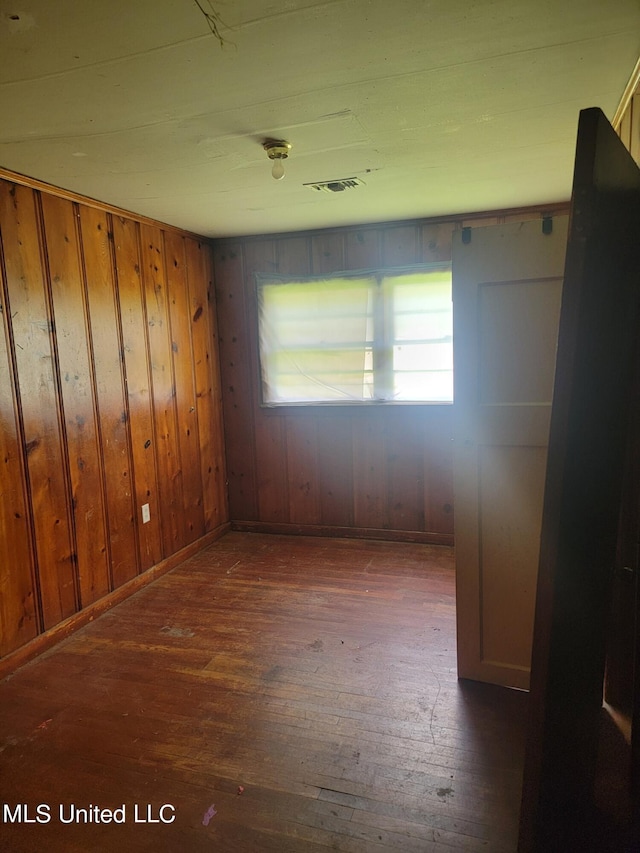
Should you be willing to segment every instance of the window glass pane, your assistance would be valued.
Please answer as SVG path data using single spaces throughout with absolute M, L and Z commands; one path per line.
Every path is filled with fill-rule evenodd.
M 376 281 L 368 277 L 352 279 L 347 278 L 298 282 L 264 282 L 260 288 L 260 353 L 263 382 L 263 399 L 265 403 L 355 400 L 371 399 L 372 390 L 371 363 L 372 333 L 372 291 Z
M 424 340 L 430 338 L 452 337 L 452 313 L 451 274 L 450 270 L 436 270 L 422 273 L 414 273 L 403 276 L 388 277 L 385 282 L 392 304 L 394 340 Z
M 451 270 L 441 267 L 416 271 L 289 281 L 267 276 L 259 278 L 259 346 L 262 380 L 263 402 L 269 405 L 322 402 L 403 401 L 428 402 L 450 402 L 453 398 L 453 367 Z
M 394 399 L 398 401 L 407 402 L 423 401 L 425 398 L 432 402 L 450 402 L 453 398 L 453 371 L 443 371 L 441 372 L 426 372 L 398 373 L 394 374 Z
M 436 338 L 451 338 L 452 316 L 451 306 L 445 311 L 404 313 L 394 312 L 394 341 L 412 341 Z
M 392 364 L 393 380 L 393 400 L 438 401 L 453 401 L 453 360 L 451 272 L 449 268 L 385 277 L 385 292 L 391 318 L 391 344 L 393 352 Z
M 403 371 L 446 370 L 452 370 L 453 364 L 453 353 L 450 343 L 430 343 L 406 344 L 396 345 L 394 349 L 393 366 L 395 372 Z

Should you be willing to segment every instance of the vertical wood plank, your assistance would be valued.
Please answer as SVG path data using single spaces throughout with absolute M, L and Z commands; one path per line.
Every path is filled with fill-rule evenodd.
M 354 418 L 353 444 L 354 450 L 353 470 L 354 474 L 354 523 L 356 527 L 380 529 L 389 528 L 387 472 L 387 447 L 390 439 L 387 435 L 387 423 L 386 412 L 369 411 L 366 417 Z
M 314 275 L 339 272 L 345 270 L 345 247 L 344 234 L 340 232 L 331 232 L 327 234 L 316 235 L 311 238 L 311 270 Z
M 243 241 L 215 246 L 216 272 L 220 265 L 222 277 L 215 282 L 221 304 L 234 302 L 230 295 L 240 293 L 240 274 L 244 278 L 243 311 L 221 309 L 232 323 L 221 322 L 221 351 L 225 362 L 240 376 L 244 376 L 252 396 L 257 473 L 261 474 L 258 492 L 263 496 L 254 510 L 256 520 L 366 527 L 384 529 L 400 523 L 399 529 L 422 529 L 427 508 L 424 486 L 428 464 L 423 455 L 427 448 L 411 421 L 416 415 L 414 407 L 403 407 L 395 412 L 307 410 L 283 415 L 283 410 L 261 410 L 258 403 L 257 325 L 253 273 L 276 271 L 284 275 L 320 274 L 341 269 L 369 269 L 381 266 L 383 233 L 386 261 L 404 265 L 412 262 L 449 260 L 453 223 L 430 223 L 423 226 L 416 225 L 340 230 L 315 235 Z M 444 485 L 440 492 L 438 483 L 430 480 L 431 521 L 438 509 L 441 526 L 451 530 L 450 477 L 445 456 L 443 465 L 434 462 L 431 478 L 443 471 Z M 243 402 L 237 399 L 237 378 L 230 393 L 227 381 L 223 385 L 229 459 L 239 448 L 231 422 L 239 423 Z M 397 497 L 396 520 L 390 521 L 388 503 L 388 478 Z M 229 260 L 244 250 L 245 266 L 232 271 Z M 337 445 L 330 450 L 324 438 L 328 430 L 337 437 Z M 238 347 L 238 328 L 245 337 L 245 351 Z M 250 434 L 244 444 L 244 458 L 252 447 Z M 234 503 L 232 498 L 230 515 L 237 520 Z M 240 359 L 246 370 L 243 375 L 236 359 Z M 333 452 L 337 452 L 341 461 L 336 465 Z M 387 431 L 387 423 L 394 423 L 396 428 Z M 404 476 L 411 482 L 405 490 Z M 410 447 L 403 441 L 408 434 Z
M 345 247 L 345 269 L 354 270 L 376 269 L 380 266 L 381 248 L 382 239 L 380 230 L 368 229 L 347 232 Z
M 353 460 L 352 417 L 345 409 L 334 414 L 322 412 L 318 418 L 318 453 L 319 483 L 322 523 L 327 525 L 350 526 L 354 525 L 353 498 Z
M 98 432 L 95 413 L 93 379 L 89 334 L 85 309 L 84 284 L 79 261 L 75 211 L 72 202 L 44 193 L 41 198 L 56 336 L 71 488 L 81 606 L 86 606 L 106 594 L 111 588 L 109 569 L 101 455 L 99 451 Z
M 150 370 L 147 305 L 141 285 L 141 248 L 137 221 L 117 216 L 113 225 L 109 213 L 3 180 L 0 187 L 0 471 L 0 655 L 7 654 L 127 581 L 161 560 L 163 553 Z M 190 527 L 190 541 L 205 532 L 200 447 L 199 410 L 211 412 L 203 418 L 215 465 L 209 467 L 211 499 L 206 522 L 213 529 L 227 519 L 219 379 L 211 364 L 216 360 L 215 317 L 208 311 L 198 327 L 197 304 L 210 306 L 211 265 L 200 258 L 193 267 L 194 310 L 192 315 L 182 236 L 173 231 L 183 254 L 176 277 L 175 309 L 181 330 L 175 345 L 185 342 L 185 381 L 177 393 L 184 391 L 196 428 L 190 468 L 199 521 Z M 174 501 L 181 526 L 188 523 L 189 501 Z M 202 406 L 196 397 L 196 378 L 202 361 Z M 139 510 L 144 503 L 150 504 L 151 522 L 143 525 Z M 188 537 L 165 543 L 165 551 L 175 553 Z M 173 340 L 168 336 L 165 351 L 171 365 Z M 170 385 L 169 396 L 175 403 L 177 391 Z M 191 337 L 198 338 L 199 358 Z M 157 244 L 162 233 L 157 227 L 154 234 Z
M 225 449 L 228 483 L 229 514 L 232 519 L 258 520 L 255 447 L 253 434 L 255 409 L 252 394 L 250 346 L 250 336 L 258 334 L 254 328 L 250 330 L 245 310 L 243 243 L 233 243 L 214 249 L 214 271 L 220 347 L 220 367 L 224 412 Z
M 422 433 L 423 448 L 422 455 L 424 462 L 424 528 L 426 532 L 453 535 L 454 510 L 453 481 L 452 407 L 443 407 L 440 411 L 432 413 Z
M 138 231 L 136 222 L 122 216 L 114 216 L 112 220 L 127 385 L 132 453 L 134 468 L 134 490 L 140 553 L 140 568 L 144 571 L 162 559 L 161 533 L 155 461 L 154 428 L 151 404 L 146 320 L 141 288 Z M 151 521 L 142 523 L 141 507 L 149 503 Z
M 118 587 L 138 574 L 138 546 L 136 537 L 127 407 L 124 384 L 122 347 L 115 286 L 112 249 L 112 236 L 108 215 L 94 208 L 82 205 L 79 209 L 81 244 L 87 287 L 87 297 L 93 352 L 96 397 L 98 406 L 108 522 L 108 537 L 113 589 Z
M 205 525 L 209 525 L 206 529 L 212 529 L 219 524 L 229 520 L 227 465 L 225 449 L 224 420 L 222 389 L 219 323 L 214 285 L 213 254 L 211 245 L 200 243 L 201 253 L 204 257 L 205 265 L 203 283 L 206 293 L 202 297 L 203 303 L 209 305 L 208 327 L 201 327 L 195 336 L 199 341 L 204 337 L 210 349 L 209 363 L 212 385 L 212 398 L 214 429 L 212 434 L 213 444 L 212 458 L 214 465 L 213 469 L 215 485 L 214 499 L 215 503 L 209 511 L 205 502 Z M 193 323 L 197 324 L 197 309 L 194 313 Z M 203 460 L 203 473 L 206 460 Z M 195 368 L 198 370 L 198 361 Z
M 286 420 L 278 413 L 266 409 L 255 421 L 255 439 L 257 470 L 258 508 L 260 520 L 275 522 L 289 522 L 288 472 L 286 466 Z
M 0 211 L 8 303 L 16 346 L 15 355 L 23 419 L 25 446 L 35 538 L 37 567 L 42 604 L 43 627 L 47 629 L 77 611 L 77 598 L 74 547 L 72 540 L 65 472 L 66 464 L 63 449 L 52 341 L 52 329 L 47 290 L 41 258 L 40 232 L 34 190 L 2 181 L 0 185 Z
M 173 361 L 175 378 L 175 388 L 180 456 L 183 475 L 185 533 L 187 544 L 204 534 L 204 517 L 199 440 L 198 417 L 196 406 L 189 298 L 184 237 L 173 231 L 166 231 L 164 237 Z
M 211 531 L 228 519 L 225 478 L 224 439 L 217 327 L 213 287 L 211 250 L 206 243 L 187 237 L 185 241 L 187 262 L 190 308 L 191 335 L 193 350 L 195 385 L 205 531 Z
M 308 418 L 305 413 L 286 417 L 286 442 L 289 506 L 289 521 L 292 523 L 316 525 L 321 523 L 320 497 L 318 487 L 318 420 L 316 415 L 311 413 Z
M 622 142 L 629 152 L 631 148 L 632 126 L 632 110 L 633 98 L 629 103 L 629 104 L 623 116 L 618 129 L 618 133 Z
M 640 166 L 640 94 L 635 94 L 632 99 L 629 106 L 629 110 L 631 114 L 630 141 L 628 150 L 636 163 Z
M 177 431 L 176 386 L 173 369 L 172 346 L 168 288 L 163 247 L 163 235 L 160 228 L 142 224 L 140 228 L 142 275 L 148 333 L 156 455 L 163 552 L 165 557 L 182 548 L 187 542 L 184 516 L 183 475 Z
M 447 223 L 427 223 L 422 226 L 420 238 L 421 242 L 421 262 L 430 263 L 446 262 L 451 261 L 452 253 L 452 237 L 455 225 L 452 221 Z
M 296 264 L 294 258 L 298 258 L 303 264 L 308 264 L 308 242 L 306 238 L 294 238 L 276 241 L 272 239 L 253 241 L 245 247 L 245 307 L 249 328 L 252 332 L 249 350 L 251 376 L 253 380 L 254 405 L 255 409 L 254 434 L 256 462 L 259 519 L 274 522 L 287 522 L 289 518 L 288 473 L 286 467 L 286 441 L 285 418 L 282 410 L 259 408 L 259 367 L 257 329 L 258 325 L 255 273 L 266 273 L 275 268 L 280 273 L 289 274 Z
M 0 313 L 2 321 L 0 328 L 0 657 L 7 654 L 35 637 L 38 632 L 37 599 L 26 491 L 26 483 L 21 459 L 19 427 L 14 397 L 13 365 L 10 357 L 11 339 L 4 281 L 2 254 L 0 250 Z
M 287 276 L 305 276 L 311 274 L 311 260 L 312 240 L 304 235 L 299 237 L 287 237 L 274 240 L 272 247 L 267 248 L 267 242 L 261 243 L 262 251 L 254 257 L 261 261 L 265 269 L 256 269 L 255 272 L 268 272 L 272 259 L 274 259 L 276 269 L 278 273 Z
M 420 227 L 416 224 L 393 226 L 385 228 L 382 237 L 382 267 L 396 267 L 419 263 L 421 259 Z
M 388 436 L 393 438 L 392 444 L 387 446 L 388 498 L 388 507 L 390 526 L 397 530 L 424 530 L 424 496 L 422 443 L 417 415 L 418 410 L 411 407 L 411 411 L 406 415 L 402 410 L 389 412 Z

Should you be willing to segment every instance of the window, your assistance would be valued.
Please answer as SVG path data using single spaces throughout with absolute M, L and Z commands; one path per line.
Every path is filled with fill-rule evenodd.
M 259 343 L 263 404 L 272 406 L 319 403 L 406 402 L 451 402 L 453 398 L 453 365 L 451 275 L 450 265 L 409 270 L 346 274 L 323 278 L 293 279 L 271 276 L 258 276 L 259 317 Z

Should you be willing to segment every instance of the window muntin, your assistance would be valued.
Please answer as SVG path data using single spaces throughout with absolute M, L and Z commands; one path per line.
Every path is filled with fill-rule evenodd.
M 451 272 L 449 266 L 440 265 L 421 269 L 338 275 L 324 278 L 292 279 L 270 276 L 258 276 L 259 314 L 259 344 L 263 404 L 271 406 L 322 403 L 406 402 L 451 402 L 453 395 Z

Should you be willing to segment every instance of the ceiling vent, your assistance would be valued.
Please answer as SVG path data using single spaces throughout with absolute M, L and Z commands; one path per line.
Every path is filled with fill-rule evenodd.
M 342 179 L 316 183 L 306 183 L 303 185 L 313 190 L 330 193 L 337 193 L 342 192 L 348 189 L 360 186 L 365 186 L 364 181 L 353 176 L 352 178 Z

